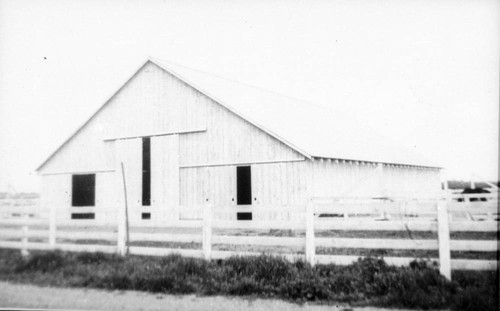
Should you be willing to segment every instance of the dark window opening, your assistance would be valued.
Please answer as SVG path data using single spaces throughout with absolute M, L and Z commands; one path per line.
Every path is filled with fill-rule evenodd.
M 143 218 L 141 219 L 151 219 L 151 213 L 142 213 L 141 217 Z
M 237 220 L 252 220 L 252 213 L 250 212 L 238 212 L 237 215 Z
M 142 138 L 142 206 L 151 206 L 151 153 L 150 155 L 151 149 L 151 142 L 149 137 Z
M 72 175 L 72 206 L 95 206 L 95 174 L 88 174 L 86 175 Z
M 95 219 L 95 213 L 72 213 L 71 215 L 71 219 Z
M 251 166 L 243 166 L 241 167 L 237 167 L 237 205 L 251 205 L 252 201 L 251 184 Z

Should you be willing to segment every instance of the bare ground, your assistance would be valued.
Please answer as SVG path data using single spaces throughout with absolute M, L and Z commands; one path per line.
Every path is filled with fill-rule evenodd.
M 23 284 L 14 284 L 6 282 L 0 282 L 0 308 L 40 308 L 82 310 L 152 310 L 190 310 L 209 311 L 220 310 L 224 311 L 243 310 L 292 310 L 308 311 L 333 310 L 357 310 L 361 311 L 376 310 L 381 311 L 390 309 L 364 308 L 352 308 L 347 305 L 312 305 L 308 304 L 300 305 L 273 299 L 260 299 L 216 296 L 212 297 L 198 297 L 194 295 L 178 295 L 156 294 L 134 291 L 111 291 L 90 289 L 41 287 Z

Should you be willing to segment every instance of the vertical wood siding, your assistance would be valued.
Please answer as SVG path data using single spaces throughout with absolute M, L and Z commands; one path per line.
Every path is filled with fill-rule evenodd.
M 47 212 L 51 206 L 69 208 L 67 207 L 71 207 L 71 193 L 72 179 L 71 175 L 62 175 L 50 175 L 42 176 L 41 181 L 41 208 Z
M 126 185 L 127 199 L 127 205 L 132 210 L 140 209 L 142 206 L 142 140 L 138 138 L 134 139 L 120 140 L 116 142 L 117 171 L 115 172 L 117 179 L 118 187 L 122 186 L 123 181 L 120 164 L 123 163 L 124 176 Z
M 252 188 L 252 205 L 277 205 L 300 204 L 305 203 L 307 196 L 307 163 L 304 161 L 292 162 L 257 164 L 251 164 Z M 181 168 L 180 173 L 180 205 L 198 205 L 210 202 L 216 205 L 227 206 L 236 206 L 236 169 L 237 165 Z
M 220 164 L 227 163 L 238 163 L 268 161 L 276 161 L 296 159 L 301 159 L 305 158 L 287 146 L 219 105 L 211 103 L 205 103 L 203 108 L 198 111 L 203 113 L 206 121 L 207 131 L 203 133 L 197 133 L 181 135 L 180 140 L 180 166 L 204 165 L 216 163 Z
M 314 196 L 321 197 L 380 197 L 384 196 L 395 197 L 432 198 L 438 198 L 440 191 L 440 175 L 439 170 L 432 169 L 426 169 L 404 166 L 386 165 L 380 170 L 377 165 L 360 163 L 357 164 L 353 161 L 341 161 L 336 162 L 331 160 L 314 160 L 311 164 L 313 174 L 314 182 L 312 189 Z
M 95 206 L 91 207 L 72 207 L 72 174 L 43 175 L 41 178 L 41 209 L 48 212 L 51 207 L 56 208 L 57 218 L 67 220 L 71 219 L 71 213 L 88 212 L 94 212 L 97 220 L 107 221 L 108 220 L 114 221 L 116 217 L 114 213 L 109 213 L 110 210 L 116 209 L 117 205 L 118 194 L 116 188 L 115 174 L 108 172 L 104 173 L 96 173 Z
M 151 206 L 154 208 L 171 209 L 176 207 L 179 203 L 179 161 L 178 154 L 179 144 L 178 135 L 170 135 L 168 136 L 153 137 L 151 140 L 151 184 L 152 188 L 151 199 Z

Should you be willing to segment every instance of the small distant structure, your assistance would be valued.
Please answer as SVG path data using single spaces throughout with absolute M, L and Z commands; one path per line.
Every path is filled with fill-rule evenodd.
M 484 188 L 466 188 L 460 193 L 463 194 L 487 194 L 492 193 Z M 484 201 L 484 202 L 488 201 L 488 198 L 484 197 L 470 197 L 469 200 L 471 202 Z M 462 202 L 465 200 L 462 198 L 458 198 L 458 202 Z

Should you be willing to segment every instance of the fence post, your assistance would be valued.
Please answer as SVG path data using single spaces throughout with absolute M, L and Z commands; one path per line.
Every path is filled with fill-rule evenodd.
M 119 255 L 124 256 L 126 255 L 126 222 L 124 209 L 121 205 L 118 208 L 118 217 L 117 221 L 118 225 L 117 240 L 117 251 Z
M 447 205 L 447 201 L 439 200 L 438 203 L 438 232 L 439 254 L 439 260 L 440 272 L 443 276 L 449 280 L 451 280 L 451 260 L 450 247 L 449 224 L 449 217 Z
M 25 256 L 29 255 L 28 248 L 28 231 L 29 231 L 28 227 L 27 222 L 29 215 L 28 213 L 24 213 L 23 215 L 23 219 L 25 223 L 23 224 L 22 229 L 23 235 L 21 241 L 22 245 L 21 252 L 22 256 Z
M 119 255 L 123 256 L 127 255 L 128 251 L 128 218 L 127 187 L 125 177 L 125 172 L 123 162 L 118 162 L 117 169 L 116 171 L 118 184 L 121 184 L 123 188 L 123 191 L 118 191 L 119 195 L 123 195 L 123 200 L 118 200 L 117 215 L 117 251 Z
M 124 209 L 124 207 L 120 204 L 118 204 L 117 209 L 117 253 L 122 256 L 126 256 L 126 231 L 125 233 L 126 223 Z
M 306 261 L 310 263 L 313 267 L 315 264 L 315 250 L 314 215 L 314 205 L 311 199 L 307 202 L 306 209 Z
M 204 207 L 203 227 L 202 232 L 202 246 L 204 258 L 207 260 L 211 259 L 212 237 L 212 206 L 213 205 L 209 204 Z
M 56 212 L 55 207 L 52 203 L 49 208 L 49 245 L 51 249 L 55 249 L 56 245 Z

